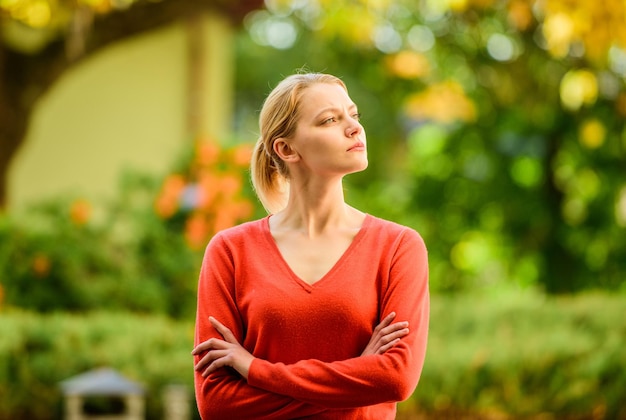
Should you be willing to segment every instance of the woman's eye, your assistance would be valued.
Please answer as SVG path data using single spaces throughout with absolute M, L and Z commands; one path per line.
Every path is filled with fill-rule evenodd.
M 335 122 L 336 121 L 335 117 L 330 117 L 326 119 L 321 123 L 324 124 L 329 124 L 327 123 Z
M 360 113 L 356 113 L 352 115 L 353 119 L 354 119 L 358 121 L 361 119 L 361 115 Z

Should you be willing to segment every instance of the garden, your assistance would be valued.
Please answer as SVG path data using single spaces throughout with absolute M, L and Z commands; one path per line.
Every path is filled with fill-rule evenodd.
M 160 174 L 130 169 L 120 175 L 115 197 L 99 204 L 72 193 L 37 202 L 19 214 L 0 211 L 0 419 L 27 418 L 37 420 L 62 418 L 64 408 L 60 382 L 82 372 L 107 365 L 146 388 L 146 418 L 164 418 L 162 391 L 172 384 L 187 388 L 191 415 L 197 417 L 193 395 L 192 355 L 197 279 L 204 246 L 218 230 L 266 215 L 250 187 L 248 168 L 258 109 L 269 88 L 285 75 L 303 68 L 342 76 L 359 108 L 368 137 L 369 170 L 345 178 L 346 201 L 363 211 L 410 226 L 421 232 L 428 248 L 432 311 L 427 356 L 420 382 L 412 397 L 399 405 L 398 419 L 626 419 L 626 161 L 626 7 L 620 3 L 515 0 L 421 1 L 331 1 L 269 1 L 244 15 L 235 38 L 235 126 L 229 139 L 193 138 Z M 85 2 L 104 16 L 127 10 L 108 2 Z M 0 9 L 14 20 L 27 19 L 13 10 L 18 2 L 5 2 Z M 56 13 L 79 13 L 69 5 L 58 3 Z M 128 10 L 143 3 L 173 3 L 126 1 Z

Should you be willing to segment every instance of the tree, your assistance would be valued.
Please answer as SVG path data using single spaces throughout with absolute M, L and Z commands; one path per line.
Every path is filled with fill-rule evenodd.
M 626 108 L 626 4 L 616 1 L 600 2 L 552 0 L 342 1 L 295 2 L 289 0 L 268 2 L 268 9 L 255 12 L 248 20 L 248 37 L 240 40 L 240 58 L 255 64 L 239 68 L 240 108 L 253 108 L 246 98 L 259 102 L 254 86 L 276 79 L 302 65 L 344 76 L 364 115 L 371 164 L 368 173 L 351 178 L 350 193 L 368 209 L 417 227 L 427 239 L 433 263 L 433 287 L 442 290 L 455 290 L 508 280 L 522 285 L 538 285 L 553 293 L 574 291 L 587 287 L 617 288 L 624 284 L 626 208 L 626 185 L 621 174 L 626 156 L 624 143 Z M 261 54 L 255 44 L 266 45 Z
M 117 2 L 103 1 L 56 2 L 24 0 L 0 3 L 0 28 L 3 34 L 0 44 L 0 151 L 0 210 L 6 206 L 6 176 L 9 163 L 23 141 L 32 111 L 38 100 L 66 70 L 88 56 L 113 43 L 172 22 L 190 17 L 206 10 L 217 10 L 231 17 L 238 24 L 248 11 L 262 6 L 262 0 L 221 1 L 217 0 L 192 0 L 164 1 L 132 0 Z

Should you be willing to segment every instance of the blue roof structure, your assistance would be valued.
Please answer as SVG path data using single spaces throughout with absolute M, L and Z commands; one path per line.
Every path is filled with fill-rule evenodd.
M 111 396 L 118 396 L 132 394 L 144 394 L 144 388 L 139 384 L 126 378 L 116 371 L 110 368 L 101 368 L 83 373 L 63 381 L 60 384 L 63 393 L 67 395 L 88 395 Z

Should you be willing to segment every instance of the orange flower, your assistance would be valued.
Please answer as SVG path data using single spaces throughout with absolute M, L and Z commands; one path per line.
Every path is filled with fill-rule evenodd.
M 186 182 L 184 176 L 179 174 L 172 174 L 165 179 L 162 190 L 163 193 L 172 196 L 178 197 L 181 191 L 185 188 Z
M 178 209 L 178 199 L 164 194 L 161 194 L 157 199 L 155 203 L 155 210 L 158 216 L 166 219 L 172 217 Z
M 196 156 L 196 160 L 200 165 L 205 166 L 210 166 L 214 164 L 218 161 L 220 153 L 220 149 L 218 145 L 212 142 L 208 141 L 201 141 L 197 143 Z
M 233 155 L 232 160 L 235 165 L 242 167 L 247 167 L 250 163 L 252 155 L 253 150 L 253 146 L 249 144 L 241 144 L 233 149 Z
M 210 231 L 206 218 L 201 213 L 194 213 L 187 219 L 185 229 L 185 238 L 189 247 L 193 249 L 200 249 L 207 241 Z
M 180 196 L 186 185 L 185 178 L 179 174 L 172 174 L 166 178 L 161 189 L 161 191 L 155 202 L 155 210 L 158 215 L 163 218 L 168 218 L 174 215 L 178 209 L 180 198 Z
M 621 116 L 626 117 L 626 95 L 625 93 L 621 93 L 618 97 L 616 101 L 615 107 Z
M 240 191 L 242 187 L 242 182 L 240 177 L 234 174 L 224 174 L 221 178 L 219 182 L 219 188 L 224 196 L 228 197 L 232 197 L 236 195 Z
M 37 254 L 33 260 L 32 266 L 33 270 L 37 277 L 41 278 L 45 277 L 49 274 L 51 266 L 51 262 L 49 258 L 45 255 L 41 254 Z
M 218 187 L 219 178 L 211 172 L 207 171 L 202 171 L 198 179 L 198 185 L 202 193 L 199 201 L 198 202 L 198 208 L 209 209 L 214 202 L 218 192 Z
M 234 214 L 232 205 L 225 205 L 222 207 L 220 207 L 216 213 L 213 227 L 215 232 L 218 232 L 227 228 L 234 226 L 237 220 L 236 214 Z
M 533 13 L 531 7 L 527 1 L 521 0 L 514 0 L 509 3 L 508 10 L 508 21 L 515 27 L 523 31 L 529 28 L 532 23 L 533 19 Z
M 233 207 L 234 213 L 238 219 L 246 219 L 252 216 L 253 210 L 253 206 L 251 202 L 247 200 L 243 200 L 236 203 L 234 203 Z
M 73 222 L 78 225 L 83 225 L 87 223 L 91 215 L 92 208 L 90 203 L 86 200 L 82 199 L 79 199 L 74 201 L 71 205 L 70 210 L 70 217 Z

